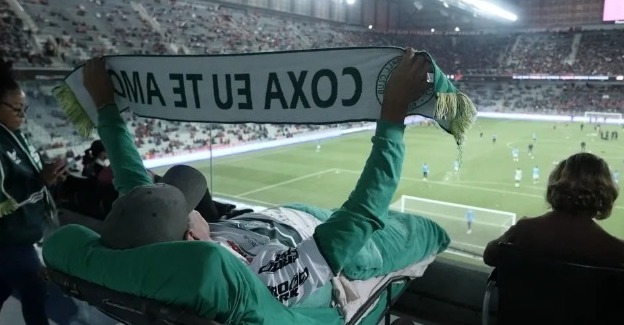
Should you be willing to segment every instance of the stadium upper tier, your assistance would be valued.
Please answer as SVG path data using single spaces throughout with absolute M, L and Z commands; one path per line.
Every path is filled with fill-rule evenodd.
M 537 32 L 531 33 L 505 32 L 475 35 L 401 35 L 378 33 L 365 30 L 357 31 L 351 26 L 343 26 L 286 16 L 225 7 L 208 2 L 195 3 L 177 0 L 173 6 L 170 1 L 90 1 L 74 0 L 54 1 L 26 0 L 20 2 L 26 11 L 19 16 L 4 2 L 0 2 L 0 12 L 3 18 L 0 22 L 0 56 L 13 58 L 21 66 L 72 66 L 94 55 L 107 54 L 172 54 L 176 53 L 197 54 L 234 53 L 350 46 L 411 46 L 433 52 L 441 67 L 449 73 L 478 74 L 538 73 L 559 74 L 567 73 L 624 75 L 624 47 L 620 45 L 624 36 L 624 29 L 593 31 Z M 31 22 L 37 27 L 36 31 L 32 29 Z
M 271 140 L 296 136 L 300 134 L 326 130 L 332 128 L 348 128 L 362 125 L 362 123 L 351 123 L 339 125 L 271 125 L 249 124 L 213 124 L 180 122 L 150 119 L 129 115 L 125 117 L 141 154 L 145 158 L 209 149 L 211 139 L 214 148 L 258 141 Z M 88 148 L 94 138 L 86 139 L 78 135 L 56 103 L 48 88 L 28 85 L 24 87 L 31 108 L 25 125 L 27 134 L 38 150 L 44 151 L 50 156 L 64 156 L 70 150 L 79 155 Z
M 472 98 L 480 111 L 487 111 L 553 114 L 582 114 L 586 111 L 624 113 L 624 94 L 621 90 L 622 86 L 615 86 L 560 83 L 473 82 L 460 82 L 456 85 Z M 358 123 L 335 125 L 304 125 L 212 124 L 177 122 L 149 119 L 133 116 L 127 116 L 128 123 L 141 153 L 146 158 L 156 156 L 169 155 L 205 149 L 209 146 L 212 137 L 212 145 L 216 147 L 296 136 L 300 134 L 340 127 L 347 128 L 362 125 Z M 47 152 L 51 156 L 64 155 L 69 149 L 79 154 L 89 146 L 91 139 L 80 138 L 59 108 L 48 87 L 28 83 L 24 86 L 31 108 L 26 125 L 30 137 L 37 148 Z
M 578 83 L 564 83 L 506 82 L 461 82 L 457 84 L 460 89 L 471 97 L 480 111 L 489 111 L 523 113 L 555 114 L 566 115 L 574 114 L 579 116 L 588 111 L 601 112 L 624 113 L 624 95 L 622 86 L 605 85 Z

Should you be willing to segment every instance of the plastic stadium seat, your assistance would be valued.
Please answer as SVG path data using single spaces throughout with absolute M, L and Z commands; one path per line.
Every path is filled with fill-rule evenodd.
M 624 266 L 608 267 L 597 267 L 564 262 L 529 256 L 510 244 L 502 244 L 497 266 L 489 278 L 483 305 L 483 325 L 490 324 L 489 315 L 490 295 L 494 288 L 498 288 L 498 310 L 495 322 L 500 325 L 529 324 L 569 325 L 582 324 L 624 324 Z
M 188 310 L 173 306 L 169 306 L 156 301 L 114 291 L 98 285 L 52 270 L 46 268 L 45 273 L 47 278 L 61 288 L 64 293 L 77 299 L 84 301 L 97 308 L 105 314 L 116 320 L 128 325 L 217 325 L 219 324 L 211 320 L 200 317 Z

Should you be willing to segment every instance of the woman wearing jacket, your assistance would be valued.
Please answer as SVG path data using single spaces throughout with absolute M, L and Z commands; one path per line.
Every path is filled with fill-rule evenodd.
M 0 266 L 0 306 L 14 293 L 19 294 L 24 319 L 27 325 L 46 325 L 48 321 L 45 311 L 45 301 L 46 289 L 44 280 L 40 276 L 41 264 L 33 245 L 41 240 L 47 219 L 55 213 L 55 208 L 47 188 L 64 179 L 66 171 L 63 161 L 50 165 L 42 166 L 40 158 L 33 147 L 27 142 L 20 129 L 24 122 L 28 108 L 25 95 L 13 77 L 10 64 L 0 60 Z

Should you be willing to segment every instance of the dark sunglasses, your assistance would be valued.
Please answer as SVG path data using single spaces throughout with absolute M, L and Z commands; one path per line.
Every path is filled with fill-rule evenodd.
M 25 114 L 28 112 L 29 108 L 29 106 L 27 105 L 22 106 L 21 108 L 5 102 L 0 102 L 0 104 L 4 105 L 8 107 L 14 111 L 14 112 L 19 114 L 21 113 Z

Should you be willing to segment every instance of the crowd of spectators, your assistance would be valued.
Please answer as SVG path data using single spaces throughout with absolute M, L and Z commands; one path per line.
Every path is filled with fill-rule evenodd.
M 581 73 L 595 74 L 612 72 L 612 74 L 623 75 L 624 73 L 624 46 L 621 45 L 624 38 L 624 29 L 611 31 L 592 31 L 584 33 L 578 48 L 577 59 L 581 64 L 575 67 L 574 71 Z
M 578 83 L 515 82 L 456 82 L 457 86 L 471 97 L 481 112 L 485 111 L 571 115 L 582 115 L 586 112 L 601 112 L 624 113 L 624 94 L 621 90 L 622 86 L 615 86 Z M 158 120 L 126 115 L 129 126 L 134 135 L 141 154 L 146 158 L 203 150 L 243 144 L 252 142 L 288 138 L 304 134 L 336 128 L 349 128 L 362 126 L 366 123 L 354 123 L 335 125 L 281 125 L 247 124 L 207 124 Z M 25 127 L 39 149 L 49 152 L 51 156 L 64 155 L 69 148 L 76 152 L 82 152 L 94 138 L 84 139 L 78 135 L 57 106 L 55 100 L 48 92 L 31 85 L 25 88 L 32 107 Z
M 14 62 L 14 64 L 21 66 L 45 66 L 52 63 L 52 59 L 43 55 L 43 51 L 38 51 L 33 44 L 32 39 L 33 31 L 24 22 L 21 18 L 17 16 L 10 6 L 8 2 L 4 1 L 0 1 L 0 57 Z
M 327 125 L 270 125 L 249 123 L 245 124 L 212 124 L 157 120 L 126 114 L 125 117 L 141 154 L 146 158 L 190 152 L 230 146 L 261 141 L 289 138 L 304 134 L 338 128 L 351 128 L 364 125 L 366 123 L 355 123 Z M 23 86 L 29 100 L 31 109 L 25 125 L 27 135 L 39 150 L 47 152 L 50 157 L 62 155 L 67 156 L 68 151 L 79 153 L 84 151 L 95 138 L 84 138 L 79 136 L 64 114 L 58 107 L 48 87 L 30 83 Z
M 39 28 L 36 32 L 30 31 L 4 2 L 0 6 L 2 17 L 0 33 L 3 55 L 19 58 L 21 64 L 46 66 L 53 60 L 72 66 L 87 58 L 97 54 L 218 54 L 350 46 L 412 46 L 434 52 L 441 67 L 449 73 L 476 74 L 542 73 L 547 74 L 599 74 L 624 75 L 624 48 L 620 44 L 624 36 L 624 29 L 598 30 L 569 29 L 565 31 L 505 32 L 475 34 L 463 33 L 450 34 L 440 33 L 382 33 L 318 21 L 308 20 L 282 14 L 272 14 L 255 10 L 229 7 L 209 2 L 155 0 L 150 2 L 95 0 L 67 0 L 60 2 L 49 2 L 45 0 L 24 0 L 23 7 Z M 41 44 L 44 55 L 37 54 L 32 44 Z
M 624 113 L 624 94 L 621 86 L 588 84 L 584 83 L 504 82 L 491 83 L 485 82 L 461 82 L 457 84 L 461 90 L 470 96 L 481 111 L 513 112 L 518 113 L 537 113 L 567 115 L 582 115 L 586 112 L 599 112 Z
M 516 44 L 512 47 L 507 58 L 507 62 L 503 62 L 501 66 L 506 71 L 510 73 L 527 74 L 552 72 L 565 74 L 573 72 L 570 57 L 572 52 L 573 40 L 575 33 L 572 31 L 558 31 L 560 32 L 519 34 L 516 39 Z

